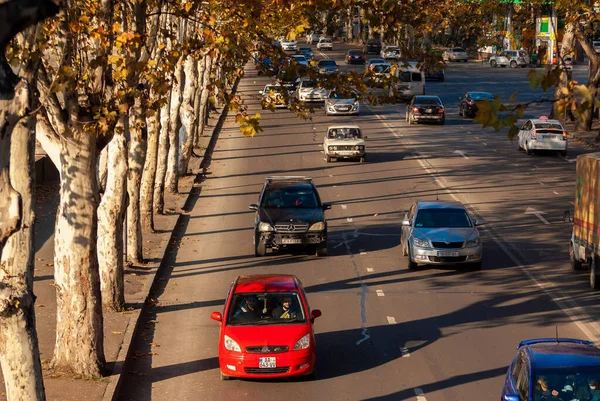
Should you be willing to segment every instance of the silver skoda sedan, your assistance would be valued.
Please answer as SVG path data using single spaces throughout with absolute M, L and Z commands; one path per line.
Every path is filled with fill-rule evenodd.
M 437 201 L 414 203 L 406 214 L 402 224 L 400 244 L 404 256 L 408 256 L 408 269 L 416 269 L 418 264 L 443 265 L 463 264 L 475 269 L 481 269 L 482 259 L 482 246 L 480 236 L 476 226 L 483 223 L 472 218 L 462 204 L 457 202 Z

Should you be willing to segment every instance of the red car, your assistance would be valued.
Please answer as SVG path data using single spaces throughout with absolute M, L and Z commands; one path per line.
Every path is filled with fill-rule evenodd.
M 316 351 L 313 327 L 314 319 L 322 315 L 319 310 L 310 310 L 301 282 L 295 275 L 278 275 L 260 274 L 262 275 L 240 276 L 234 280 L 228 293 L 223 314 L 213 311 L 211 318 L 221 323 L 219 343 L 219 360 L 221 379 L 225 380 L 232 377 L 245 378 L 269 378 L 312 375 L 315 369 Z

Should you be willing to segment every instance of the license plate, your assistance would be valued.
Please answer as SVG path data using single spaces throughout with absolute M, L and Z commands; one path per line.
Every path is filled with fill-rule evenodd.
M 276 368 L 276 358 L 274 357 L 259 357 L 259 368 Z
M 339 110 L 342 111 L 349 111 L 350 109 L 350 107 L 340 107 Z
M 336 153 L 339 155 L 352 155 L 356 153 L 352 151 L 351 151 L 340 151 Z
M 282 240 L 282 244 L 300 244 L 302 243 L 302 239 L 298 238 L 283 238 Z
M 426 109 L 425 112 L 428 113 L 432 113 L 432 109 Z
M 438 257 L 455 257 L 459 256 L 459 252 L 453 251 L 438 251 L 437 254 Z

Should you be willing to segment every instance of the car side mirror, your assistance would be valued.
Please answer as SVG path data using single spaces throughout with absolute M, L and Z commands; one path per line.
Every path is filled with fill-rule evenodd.
M 261 95 L 263 95 L 263 90 L 260 90 L 259 93 Z
M 480 226 L 484 224 L 486 222 L 482 219 L 475 219 L 474 224 L 476 226 Z
M 222 321 L 222 314 L 219 312 L 212 312 L 210 317 L 212 318 L 210 319 L 220 322 Z
M 402 221 L 402 226 L 410 226 L 411 224 L 410 220 L 408 219 L 406 219 Z
M 249 206 L 249 210 L 258 211 L 258 205 L 256 204 L 250 204 Z
M 313 320 L 323 315 L 319 309 L 315 309 L 311 311 L 311 319 L 313 319 Z
M 330 210 L 332 207 L 333 206 L 329 203 L 323 203 L 322 206 L 322 210 Z
M 520 397 L 518 395 L 514 394 L 508 394 L 504 396 L 503 401 L 521 401 Z

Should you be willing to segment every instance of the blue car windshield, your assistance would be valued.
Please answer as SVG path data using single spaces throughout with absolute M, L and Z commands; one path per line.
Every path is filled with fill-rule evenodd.
M 535 368 L 534 394 L 534 400 L 559 400 L 597 400 L 600 396 L 600 366 L 594 367 L 568 367 L 546 368 Z M 554 391 L 558 392 L 557 398 L 551 398 Z
M 461 209 L 422 209 L 417 214 L 415 221 L 415 227 L 422 228 L 465 228 L 472 227 L 472 224 L 466 212 Z

